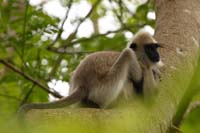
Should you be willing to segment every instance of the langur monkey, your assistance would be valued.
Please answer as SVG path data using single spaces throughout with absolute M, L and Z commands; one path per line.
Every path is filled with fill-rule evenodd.
M 84 59 L 83 59 L 74 72 L 71 78 L 70 83 L 70 92 L 69 96 L 63 98 L 57 101 L 47 103 L 33 104 L 27 104 L 21 107 L 20 112 L 25 112 L 31 109 L 39 109 L 58 108 L 63 107 L 79 102 L 91 102 L 95 104 L 101 108 L 105 108 L 113 102 L 123 91 L 130 90 L 130 86 L 127 90 L 127 84 L 131 85 L 132 92 L 127 93 L 134 93 L 141 95 L 156 87 L 157 83 L 156 76 L 154 75 L 159 75 L 159 70 L 156 64 L 160 61 L 160 57 L 157 48 L 161 47 L 150 34 L 146 32 L 140 31 L 135 36 L 128 46 L 120 52 L 108 51 L 96 52 L 89 55 Z

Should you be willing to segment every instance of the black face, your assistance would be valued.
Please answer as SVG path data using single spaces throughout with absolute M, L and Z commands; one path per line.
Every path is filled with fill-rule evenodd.
M 148 44 L 144 45 L 144 48 L 145 52 L 149 58 L 152 62 L 158 62 L 160 59 L 159 52 L 158 54 L 157 48 L 161 46 L 160 45 L 156 43 L 150 43 L 152 44 Z

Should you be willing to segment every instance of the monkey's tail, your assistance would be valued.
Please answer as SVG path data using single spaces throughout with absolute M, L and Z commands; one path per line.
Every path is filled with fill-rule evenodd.
M 26 104 L 21 107 L 18 112 L 18 115 L 24 114 L 28 111 L 32 109 L 48 109 L 59 108 L 67 106 L 77 102 L 81 100 L 86 96 L 84 92 L 82 91 L 84 90 L 78 89 L 76 91 L 67 97 L 61 99 L 57 101 L 46 103 L 40 103 Z

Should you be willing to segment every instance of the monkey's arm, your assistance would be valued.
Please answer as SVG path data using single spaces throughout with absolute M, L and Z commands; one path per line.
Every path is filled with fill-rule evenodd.
M 161 81 L 161 73 L 158 67 L 153 67 L 152 70 L 154 77 L 155 81 L 157 82 Z
M 157 88 L 158 84 L 158 81 L 156 81 L 153 71 L 153 69 L 151 68 L 144 68 L 143 72 L 144 78 L 144 95 L 146 96 L 154 94 L 154 92 Z

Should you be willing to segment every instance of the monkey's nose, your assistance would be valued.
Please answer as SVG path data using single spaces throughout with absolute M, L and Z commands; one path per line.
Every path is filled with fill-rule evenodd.
M 159 62 L 160 58 L 158 55 L 154 55 L 152 59 L 151 58 L 152 62 L 155 62 L 153 63 L 158 62 Z

